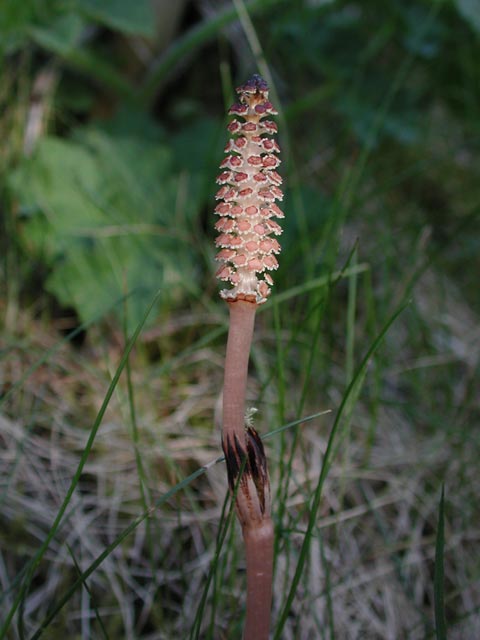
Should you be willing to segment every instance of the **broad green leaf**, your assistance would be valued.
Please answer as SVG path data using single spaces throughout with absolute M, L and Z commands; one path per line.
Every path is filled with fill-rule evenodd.
M 388 137 L 402 144 L 412 144 L 418 139 L 420 131 L 417 121 L 417 116 L 414 111 L 407 106 L 401 111 L 397 109 L 386 114 L 383 118 L 379 119 L 378 115 L 379 111 L 378 105 L 370 101 L 376 89 L 372 88 L 367 100 L 360 96 L 351 96 L 338 101 L 338 111 L 345 117 L 356 137 L 366 145 L 376 146 L 381 137 Z
M 21 43 L 24 37 L 25 28 L 29 23 L 32 18 L 33 10 L 28 2 L 17 2 L 17 0 L 5 0 L 0 13 L 0 54 L 9 53 L 16 49 Z
M 45 0 L 41 3 L 36 0 L 2 0 L 0 3 L 0 55 L 3 53 L 11 53 L 23 45 L 25 41 L 29 39 L 29 30 L 34 26 L 49 25 L 65 12 L 65 2 L 62 0 Z
M 80 11 L 89 17 L 113 29 L 132 35 L 140 35 L 149 37 L 153 37 L 155 32 L 155 18 L 152 6 L 153 3 L 149 0 L 77 0 L 77 5 Z
M 218 166 L 218 159 L 222 157 L 222 149 L 226 140 L 226 134 L 223 124 L 219 121 L 208 118 L 195 119 L 188 127 L 183 128 L 173 137 L 171 145 L 175 160 L 178 166 L 194 171 L 204 171 L 209 170 L 216 174 Z M 212 175 L 208 175 L 208 179 L 212 180 Z
M 480 32 L 480 0 L 456 0 L 456 4 L 459 12 L 468 23 L 478 32 Z
M 57 53 L 63 56 L 76 47 L 85 26 L 85 21 L 79 16 L 73 13 L 69 13 L 52 20 L 48 26 L 40 27 L 33 27 L 29 29 L 29 34 L 37 44 Z
M 156 291 L 162 287 L 162 305 L 178 302 L 195 283 L 197 243 L 194 236 L 194 218 L 197 211 L 197 179 L 195 175 L 181 176 L 174 174 L 170 151 L 158 141 L 159 135 L 146 138 L 133 135 L 112 135 L 97 129 L 87 129 L 78 132 L 74 140 L 63 140 L 53 137 L 42 139 L 34 155 L 19 168 L 10 181 L 10 185 L 19 202 L 22 221 L 21 238 L 30 256 L 46 263 L 51 271 L 45 286 L 63 305 L 75 307 L 82 321 L 87 321 L 111 306 L 126 293 L 133 293 L 133 301 L 129 306 L 129 327 L 137 324 L 141 310 Z

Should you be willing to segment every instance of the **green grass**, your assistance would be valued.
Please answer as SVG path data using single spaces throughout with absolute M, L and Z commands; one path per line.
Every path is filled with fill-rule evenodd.
M 84 448 L 78 465 L 64 499 L 59 509 L 56 517 L 43 543 L 26 568 L 26 575 L 22 582 L 18 594 L 13 603 L 0 631 L 0 637 L 4 637 L 19 606 L 23 601 L 30 587 L 32 578 L 52 540 L 56 534 L 71 500 L 72 496 L 76 489 L 95 440 L 95 438 L 123 370 L 128 360 L 130 353 L 147 318 L 156 300 L 155 298 L 146 312 L 142 321 L 138 326 L 127 346 L 107 392 L 104 400 L 95 420 Z
M 188 12 L 165 50 L 146 49 L 110 28 L 121 19 L 120 2 L 82 48 L 52 3 L 39 12 L 27 7 L 0 24 L 4 85 L 0 90 L 1 175 L 0 404 L 0 638 L 229 638 L 240 638 L 244 614 L 245 566 L 240 531 L 231 506 L 220 444 L 219 402 L 228 315 L 213 278 L 213 192 L 224 136 L 224 97 L 257 66 L 272 79 L 281 114 L 282 173 L 287 189 L 282 253 L 272 297 L 258 312 L 247 397 L 268 452 L 275 527 L 275 577 L 272 638 L 447 638 L 473 638 L 480 624 L 480 567 L 477 550 L 479 501 L 478 300 L 480 181 L 478 33 L 452 3 L 394 3 L 310 3 L 267 0 L 235 3 L 210 16 Z M 46 62 L 53 63 L 57 89 L 38 98 L 49 115 L 30 159 L 23 154 L 25 123 L 32 114 L 32 89 Z
M 434 588 L 435 620 L 435 628 L 437 640 L 445 640 L 447 637 L 447 628 L 445 616 L 444 575 L 444 553 L 445 541 L 444 488 L 442 485 L 442 491 L 439 505 L 437 534 L 436 534 L 435 557 Z

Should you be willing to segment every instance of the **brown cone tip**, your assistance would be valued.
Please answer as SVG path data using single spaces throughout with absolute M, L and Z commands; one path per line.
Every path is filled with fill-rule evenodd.
M 258 74 L 253 74 L 252 77 L 243 84 L 239 86 L 236 90 L 238 94 L 248 93 L 252 94 L 258 92 L 268 92 L 268 85 L 266 81 Z

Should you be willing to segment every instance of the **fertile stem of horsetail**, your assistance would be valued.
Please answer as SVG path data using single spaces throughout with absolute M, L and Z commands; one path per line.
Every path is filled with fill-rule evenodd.
M 222 446 L 225 453 L 230 491 L 236 495 L 236 510 L 242 529 L 246 552 L 247 582 L 246 622 L 244 632 L 244 640 L 268 640 L 272 592 L 273 546 L 270 487 L 265 451 L 259 435 L 245 419 L 245 400 L 249 358 L 257 306 L 266 301 L 273 283 L 270 272 L 279 266 L 275 256 L 280 252 L 280 245 L 272 235 L 279 235 L 282 229 L 272 218 L 284 218 L 283 214 L 274 201 L 284 198 L 279 186 L 282 181 L 275 169 L 281 163 L 276 155 L 280 149 L 272 136 L 277 130 L 276 124 L 267 117 L 277 113 L 268 99 L 268 85 L 260 76 L 255 75 L 237 89 L 238 102 L 230 108 L 229 114 L 235 116 L 228 128 L 232 136 L 225 149 L 227 155 L 221 165 L 222 171 L 217 181 L 221 186 L 215 197 L 220 201 L 215 210 L 220 217 L 216 225 L 219 234 L 215 244 L 221 249 L 216 258 L 221 264 L 216 276 L 233 286 L 219 293 L 229 305 L 230 319 L 224 374 Z

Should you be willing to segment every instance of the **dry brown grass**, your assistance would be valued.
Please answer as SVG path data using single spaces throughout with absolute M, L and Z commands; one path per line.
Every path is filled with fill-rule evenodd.
M 478 323 L 451 282 L 439 300 L 434 274 L 429 272 L 420 283 L 417 309 L 439 345 L 434 359 L 410 351 L 405 323 L 393 329 L 389 348 L 402 346 L 402 355 L 381 371 L 382 382 L 390 395 L 376 406 L 373 433 L 371 398 L 359 401 L 346 440 L 341 444 L 327 479 L 303 578 L 281 638 L 290 639 L 330 638 L 330 623 L 337 638 L 396 639 L 433 637 L 433 569 L 440 483 L 445 480 L 447 502 L 445 563 L 447 620 L 453 621 L 448 638 L 471 640 L 480 626 L 480 600 L 478 556 L 479 516 L 478 438 L 470 431 L 472 418 L 478 414 L 478 398 L 469 394 L 475 372 Z M 4 618 L 16 592 L 9 587 L 46 536 L 71 481 L 91 425 L 120 356 L 121 338 L 106 343 L 92 335 L 82 347 L 61 346 L 5 401 L 0 418 L 1 529 L 0 580 L 3 593 L 1 608 Z M 153 512 L 97 569 L 56 618 L 46 637 L 53 638 L 69 633 L 84 638 L 103 637 L 97 614 L 110 638 L 165 638 L 188 637 L 211 564 L 216 558 L 215 542 L 226 488 L 223 466 L 217 464 Z M 163 371 L 147 361 L 154 345 L 179 335 L 165 328 L 149 334 L 132 359 L 139 455 L 144 473 L 144 495 L 147 506 L 186 476 L 219 456 L 219 436 L 213 418 L 218 407 L 223 351 L 221 345 L 203 346 L 169 362 Z M 27 638 L 77 575 L 74 562 L 84 571 L 143 509 L 126 386 L 123 378 L 98 435 L 67 513 L 32 582 L 22 610 Z M 284 520 L 276 526 L 280 541 L 276 567 L 274 621 L 280 614 L 304 535 L 310 497 L 320 471 L 332 417 L 327 416 L 301 426 L 300 445 L 292 462 Z M 206 637 L 212 606 L 216 606 L 214 638 L 238 637 L 243 595 L 241 541 L 234 526 L 219 560 L 219 581 L 205 607 L 201 637 Z M 451 395 L 458 400 L 458 423 L 434 425 L 423 405 L 407 411 L 402 398 L 405 370 L 442 366 L 454 360 L 462 372 L 454 382 Z M 25 314 L 16 335 L 2 345 L 9 352 L 0 365 L 3 388 L 7 390 L 56 342 L 51 333 Z M 271 355 L 259 348 L 256 370 L 252 376 L 252 397 L 258 397 Z M 274 496 L 279 484 L 279 436 L 268 441 Z M 260 420 L 276 426 L 274 395 L 271 386 L 262 403 Z M 340 381 L 318 407 L 309 396 L 308 409 L 335 408 L 341 396 Z M 287 452 L 294 432 L 286 432 Z M 291 393 L 295 395 L 295 379 L 289 380 Z M 15 625 L 9 637 L 21 637 Z M 191 315 L 183 324 L 195 326 Z

